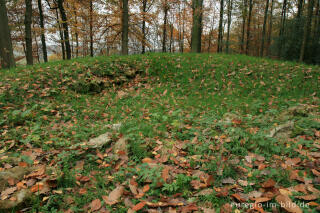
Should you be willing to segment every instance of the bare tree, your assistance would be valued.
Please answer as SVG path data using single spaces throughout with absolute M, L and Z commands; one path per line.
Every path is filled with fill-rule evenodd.
M 1 67 L 4 68 L 8 68 L 15 67 L 15 61 L 14 59 L 12 45 L 11 40 L 10 29 L 8 23 L 8 18 L 7 14 L 6 1 L 4 0 L 0 0 L 0 51 Z

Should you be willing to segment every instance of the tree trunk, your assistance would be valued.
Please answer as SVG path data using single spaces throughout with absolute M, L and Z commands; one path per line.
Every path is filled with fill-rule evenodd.
M 272 28 L 273 18 L 273 14 L 274 0 L 271 1 L 270 17 L 268 34 L 267 49 L 267 55 L 270 56 L 270 48 L 271 42 Z
M 169 48 L 169 52 L 172 52 L 173 38 L 173 24 L 168 25 L 170 26 L 170 37 Z
M 8 23 L 8 18 L 7 14 L 6 1 L 4 0 L 0 0 L 0 52 L 1 68 L 8 68 L 15 67 L 15 61 L 14 59 L 12 46 L 10 33 L 10 29 Z
M 25 33 L 26 51 L 26 60 L 28 65 L 33 65 L 33 60 L 32 41 L 32 33 L 31 29 L 32 19 L 32 0 L 25 0 L 25 4 L 26 8 L 25 13 L 25 18 L 24 22 L 25 26 Z
M 146 39 L 145 24 L 146 26 L 145 18 L 147 6 L 147 0 L 143 0 L 142 3 L 142 13 L 143 11 L 142 18 L 142 43 L 141 41 L 142 48 L 142 52 L 140 53 L 144 54 L 145 52 L 146 43 Z
M 314 0 L 309 0 L 308 3 L 308 11 L 307 18 L 305 22 L 304 32 L 303 41 L 300 54 L 300 62 L 304 61 L 305 59 L 306 51 L 309 45 L 309 44 L 311 29 L 312 18 L 313 14 Z
M 264 17 L 263 27 L 262 36 L 261 45 L 260 52 L 260 56 L 263 57 L 264 53 L 264 44 L 265 40 L 266 26 L 268 14 L 269 2 L 269 0 L 266 0 L 266 3 Z
M 65 57 L 65 46 L 63 34 L 60 23 L 59 18 L 59 14 L 57 8 L 56 10 L 56 16 L 58 27 L 58 28 L 60 39 L 61 46 L 62 58 L 63 60 L 67 59 Z
M 90 0 L 90 15 L 89 13 L 90 19 L 90 56 L 92 57 L 94 56 L 93 49 L 93 2 L 94 1 Z
M 166 52 L 166 42 L 167 34 L 166 36 L 167 32 L 167 17 L 169 8 L 168 5 L 167 0 L 165 0 L 164 3 L 163 10 L 164 8 L 164 13 L 163 28 L 163 33 L 162 48 L 162 52 Z
M 58 7 L 61 15 L 62 23 L 64 34 L 64 40 L 65 44 L 66 52 L 67 59 L 71 59 L 71 50 L 69 38 L 69 31 L 67 18 L 63 4 L 63 1 L 65 0 L 58 0 Z
M 220 0 L 220 18 L 219 23 L 218 38 L 217 52 L 222 52 L 222 45 L 223 37 L 222 33 L 223 23 L 223 16 L 224 4 L 224 0 Z
M 303 8 L 303 6 L 304 0 L 299 0 L 298 5 L 297 18 L 300 19 L 302 14 Z
M 191 39 L 191 52 L 196 53 L 200 53 L 201 51 L 201 45 L 202 27 L 202 10 L 203 0 L 194 0 L 192 1 L 193 15 L 193 21 Z
M 250 28 L 252 15 L 253 1 L 254 0 L 250 0 L 249 3 L 249 12 L 248 16 L 247 31 L 247 39 L 246 48 L 246 52 L 247 56 L 249 54 L 250 44 L 250 31 L 251 33 Z
M 228 0 L 228 23 L 227 36 L 226 47 L 226 51 L 227 55 L 229 53 L 229 49 L 230 35 L 231 20 L 233 5 L 233 0 Z
M 75 31 L 76 47 L 76 57 L 78 57 L 79 53 L 79 42 L 78 27 L 78 21 L 77 17 L 78 18 L 77 14 L 77 10 L 76 10 L 75 6 L 74 6 L 73 10 L 74 8 L 75 23 L 76 28 Z
M 282 47 L 284 42 L 285 42 L 283 38 L 284 34 L 284 31 L 286 19 L 287 4 L 287 0 L 284 0 L 283 3 L 282 11 L 281 16 L 281 21 L 280 25 L 279 38 L 278 53 L 278 57 L 281 57 L 282 53 Z
M 129 29 L 128 22 L 129 17 L 128 10 L 128 0 L 122 0 L 122 15 L 121 20 L 122 26 L 122 35 L 121 50 L 121 54 L 124 55 L 128 55 L 128 27 Z
M 41 0 L 38 0 L 38 7 L 40 20 L 41 36 L 42 49 L 44 62 L 47 62 L 48 61 L 47 52 L 46 41 L 45 37 L 44 20 L 42 6 Z
M 247 14 L 247 10 L 248 0 L 243 0 L 242 17 L 242 31 L 241 35 L 240 50 L 241 53 L 244 53 L 244 49 L 245 43 L 244 45 L 245 33 L 245 29 Z

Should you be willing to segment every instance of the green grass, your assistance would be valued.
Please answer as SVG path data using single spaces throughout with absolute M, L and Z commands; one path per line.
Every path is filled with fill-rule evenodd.
M 137 170 L 143 158 L 153 156 L 152 151 L 157 145 L 156 140 L 161 141 L 170 149 L 176 142 L 186 141 L 184 149 L 188 154 L 185 158 L 192 166 L 215 176 L 217 186 L 221 186 L 221 180 L 228 177 L 240 178 L 241 174 L 228 161 L 232 159 L 242 159 L 250 152 L 264 156 L 268 161 L 272 161 L 274 155 L 289 157 L 301 156 L 294 151 L 294 146 L 289 147 L 278 140 L 266 137 L 268 131 L 277 123 L 283 122 L 278 116 L 292 106 L 300 104 L 319 105 L 319 91 L 320 67 L 288 62 L 257 58 L 240 55 L 206 54 L 146 54 L 146 55 L 85 58 L 68 61 L 61 61 L 0 71 L 0 149 L 9 155 L 13 155 L 31 147 L 41 148 L 48 153 L 48 160 L 55 160 L 60 168 L 66 173 L 58 186 L 65 193 L 52 195 L 49 200 L 44 202 L 38 200 L 33 202 L 33 211 L 52 212 L 67 209 L 66 197 L 73 197 L 72 209 L 76 212 L 96 198 L 100 198 L 115 187 L 115 183 L 122 183 L 133 175 L 142 178 L 141 185 L 145 180 L 143 171 L 149 168 Z M 115 139 L 122 133 L 129 139 L 129 164 L 115 172 L 109 167 L 101 168 L 95 152 L 68 151 L 67 147 L 84 142 L 109 130 L 108 124 L 122 123 L 119 133 L 115 132 Z M 181 193 L 186 197 L 193 193 L 188 184 L 192 180 L 183 174 L 179 174 L 173 183 L 164 185 L 162 189 L 157 186 L 158 178 L 153 178 L 150 191 L 144 196 Z M 78 194 L 77 184 L 71 170 L 80 159 L 86 162 L 81 174 L 96 178 L 90 185 L 80 186 L 88 188 L 88 193 L 82 195 Z M 295 119 L 302 129 L 294 134 L 313 137 L 313 130 L 320 128 L 314 117 L 297 115 Z M 287 187 L 296 183 L 288 181 L 280 167 L 268 175 Z M 242 123 L 238 125 L 226 124 L 222 121 L 226 113 L 237 114 Z M 209 200 L 216 206 L 229 199 L 209 195 L 197 201 Z M 214 138 L 225 134 L 230 140 L 223 144 L 224 149 L 221 156 L 219 151 L 211 147 L 219 147 L 219 140 Z M 122 79 L 126 72 L 139 72 L 139 77 L 133 79 L 130 75 Z M 126 212 L 126 208 L 121 201 L 116 207 L 118 212 Z M 107 157 L 102 160 L 114 166 L 117 162 L 111 158 Z M 258 172 L 256 168 L 250 168 L 241 161 L 240 165 L 252 172 Z M 222 161 L 224 165 L 222 176 L 216 175 Z M 300 142 L 312 147 L 314 138 Z M 248 128 L 259 128 L 256 134 L 249 133 Z M 249 177 L 251 181 L 260 182 L 259 178 Z M 125 91 L 125 95 L 120 98 L 119 90 Z M 112 180 L 106 182 L 106 176 L 113 176 Z M 58 150 L 60 154 L 49 154 L 54 150 Z M 193 156 L 200 155 L 200 160 L 194 160 Z M 197 144 L 190 143 L 197 136 Z M 169 158 L 168 164 L 173 163 Z M 212 160 L 203 161 L 207 158 Z

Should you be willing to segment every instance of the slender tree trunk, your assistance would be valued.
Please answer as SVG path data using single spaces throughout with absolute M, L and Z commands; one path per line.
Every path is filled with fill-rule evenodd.
M 302 14 L 303 8 L 303 6 L 304 0 L 299 0 L 298 5 L 297 18 L 300 19 Z
M 227 34 L 226 49 L 226 53 L 229 53 L 229 47 L 230 43 L 229 45 L 230 39 L 230 35 L 231 19 L 233 7 L 233 0 L 228 0 L 228 25 Z
M 78 27 L 78 18 L 77 11 L 75 7 L 75 5 L 73 9 L 74 9 L 75 23 L 76 28 L 75 26 L 75 31 L 76 47 L 76 57 L 80 56 L 79 55 L 79 42 Z
M 284 34 L 284 31 L 286 19 L 287 4 L 287 0 L 284 0 L 283 3 L 282 11 L 281 16 L 281 21 L 279 34 L 279 38 L 278 53 L 278 57 L 281 57 L 282 53 L 282 51 L 283 43 L 285 42 L 283 38 Z
M 169 52 L 173 52 L 172 51 L 173 47 L 172 49 L 173 41 L 173 24 L 170 24 L 170 39 L 169 48 Z
M 128 32 L 129 28 L 128 23 L 129 16 L 128 11 L 128 0 L 122 0 L 122 16 L 121 20 L 122 26 L 122 37 L 121 50 L 121 54 L 124 55 L 128 55 Z
M 249 12 L 248 17 L 247 32 L 247 39 L 246 48 L 246 52 L 247 56 L 249 54 L 250 44 L 250 32 L 251 32 L 250 28 L 252 16 L 253 0 L 250 0 L 249 3 Z
M 26 60 L 28 65 L 33 65 L 33 60 L 32 41 L 32 33 L 31 29 L 32 19 L 32 0 L 25 0 L 25 5 L 26 7 L 24 25 L 25 23 L 25 33 L 26 51 Z
M 58 28 L 60 39 L 61 46 L 62 58 L 63 60 L 67 59 L 65 57 L 65 46 L 63 34 L 60 23 L 59 18 L 59 14 L 57 8 L 56 11 L 56 16 Z
M 272 28 L 273 18 L 273 14 L 274 0 L 271 0 L 271 7 L 270 11 L 269 26 L 268 34 L 267 49 L 267 55 L 270 56 L 270 48 L 271 44 Z
M 168 11 L 169 9 L 167 0 L 165 0 L 164 3 L 163 10 L 164 8 L 164 13 L 163 28 L 162 48 L 162 52 L 166 52 L 166 46 L 167 30 L 167 19 Z
M 66 52 L 67 59 L 71 59 L 71 50 L 69 38 L 69 30 L 67 17 L 65 11 L 63 4 L 63 1 L 65 0 L 58 0 L 58 7 L 61 15 L 62 23 L 64 34 L 64 40 L 65 44 Z
M 242 17 L 242 31 L 241 35 L 240 50 L 241 53 L 244 53 L 244 49 L 245 43 L 244 44 L 245 34 L 245 28 L 247 16 L 247 12 L 248 0 L 243 0 Z
M 266 0 L 266 3 L 264 17 L 263 27 L 262 36 L 261 45 L 260 52 L 260 56 L 263 57 L 264 53 L 264 45 L 265 41 L 266 27 L 267 19 L 268 15 L 269 1 L 270 0 Z
M 191 52 L 196 53 L 200 53 L 201 51 L 201 46 L 202 28 L 202 10 L 203 0 L 194 0 L 192 1 L 193 15 L 193 21 L 191 39 Z
M 42 7 L 42 3 L 41 0 L 38 0 L 38 7 L 40 20 L 41 36 L 42 49 L 44 62 L 47 62 L 48 61 L 47 52 L 46 41 L 45 37 L 44 20 Z
M 309 0 L 308 3 L 308 11 L 307 18 L 305 22 L 305 26 L 304 31 L 303 41 L 300 54 L 300 60 L 301 62 L 305 60 L 306 51 L 309 45 L 310 36 L 311 30 L 312 18 L 313 14 L 314 0 Z
M 223 27 L 223 20 L 224 4 L 224 0 L 220 0 L 220 16 L 219 23 L 218 38 L 217 52 L 222 52 L 222 48 L 223 34 L 222 35 Z
M 147 0 L 143 0 L 142 5 L 142 13 L 143 11 L 142 17 L 143 21 L 142 19 L 142 43 L 141 41 L 142 48 L 142 52 L 140 53 L 144 54 L 145 53 L 146 41 L 146 34 L 145 29 L 146 21 L 145 23 L 146 16 L 145 18 L 147 6 Z
M 183 53 L 184 51 L 184 43 L 185 27 L 185 7 L 183 2 L 183 9 L 182 24 L 182 34 L 180 48 L 180 52 Z
M 93 2 L 94 1 L 90 0 L 90 56 L 92 57 L 94 56 L 93 47 Z
M 6 1 L 4 0 L 0 0 L 0 54 L 1 68 L 8 68 L 15 67 L 15 61 L 14 59 L 12 45 L 11 40 L 10 29 L 8 23 L 8 18 L 7 14 Z

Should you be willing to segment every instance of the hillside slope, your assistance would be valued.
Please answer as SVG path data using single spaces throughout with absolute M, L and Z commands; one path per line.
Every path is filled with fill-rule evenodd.
M 229 213 L 232 204 L 239 202 L 249 203 L 262 202 L 263 206 L 253 206 L 258 211 L 271 211 L 270 203 L 280 203 L 284 198 L 299 204 L 309 202 L 309 206 L 300 209 L 319 209 L 320 179 L 320 127 L 319 96 L 320 67 L 237 55 L 187 54 L 152 54 L 140 56 L 89 58 L 50 63 L 0 72 L 0 180 L 1 174 L 18 168 L 22 175 L 11 179 L 6 178 L 0 186 L 1 195 L 0 208 L 31 206 L 30 211 L 52 212 L 57 210 L 88 211 L 125 212 L 129 209 L 141 211 L 160 208 L 164 211 L 190 212 L 197 209 L 203 211 L 213 209 Z M 14 197 L 22 190 L 29 189 L 34 193 L 27 198 L 18 204 Z M 242 211 L 247 211 L 246 207 L 232 205 Z M 40 196 L 34 196 L 39 189 Z M 11 198 L 12 206 L 7 206 Z

